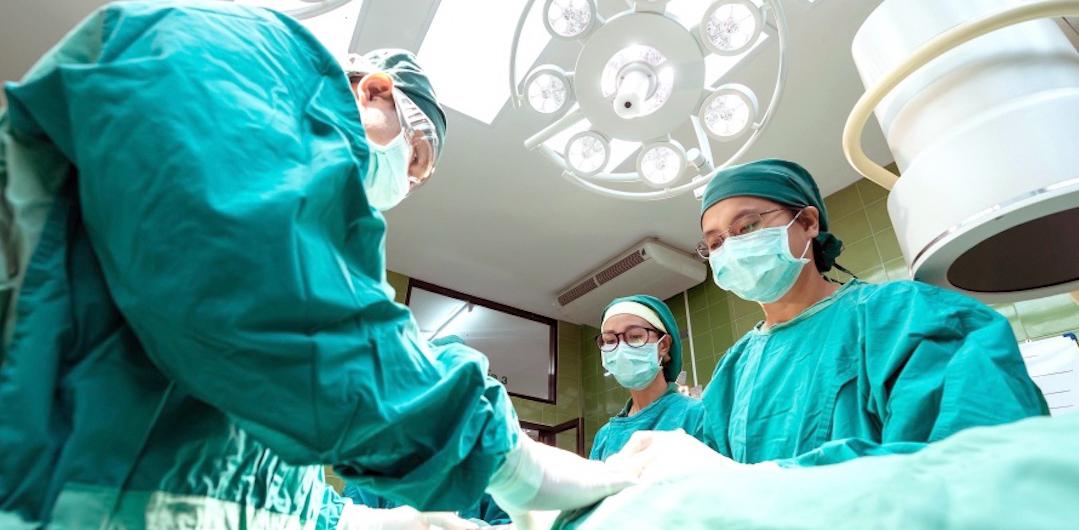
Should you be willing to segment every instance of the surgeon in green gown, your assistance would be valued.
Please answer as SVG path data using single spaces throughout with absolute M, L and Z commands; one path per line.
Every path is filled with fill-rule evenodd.
M 1042 395 L 1029 377 L 1008 321 L 990 308 L 966 296 L 916 281 L 898 281 L 876 285 L 853 280 L 841 285 L 824 277 L 841 253 L 842 243 L 830 232 L 827 212 L 812 176 L 798 164 L 780 160 L 763 160 L 719 171 L 708 185 L 702 206 L 703 254 L 708 256 L 717 285 L 735 295 L 761 304 L 766 318 L 731 347 L 721 360 L 703 397 L 706 417 L 699 436 L 722 454 L 740 463 L 775 461 L 784 466 L 807 466 L 838 463 L 862 456 L 912 452 L 970 427 L 1002 424 L 1049 413 Z
M 338 516 L 338 527 L 377 528 L 378 521 L 354 521 L 328 491 L 321 466 L 331 464 L 344 480 L 422 510 L 453 511 L 477 502 L 485 490 L 522 522 L 530 520 L 530 509 L 562 509 L 591 503 L 627 485 L 606 464 L 535 444 L 522 435 L 504 387 L 488 377 L 485 356 L 461 344 L 428 345 L 407 308 L 395 303 L 385 275 L 383 214 L 431 176 L 446 133 L 445 117 L 413 55 L 400 51 L 371 52 L 353 75 L 296 21 L 277 13 L 225 1 L 126 1 L 103 7 L 78 26 L 20 81 L 4 86 L 8 106 L 0 115 L 0 243 L 3 260 L 0 294 L 3 328 L 0 375 L 0 528 L 312 528 Z
M 623 409 L 596 433 L 590 455 L 590 459 L 603 460 L 619 451 L 636 431 L 666 431 L 679 429 L 698 433 L 703 414 L 702 402 L 679 393 L 675 382 L 682 369 L 682 344 L 677 324 L 672 313 L 665 303 L 654 297 L 646 295 L 634 295 L 612 301 L 602 315 L 601 333 L 596 339 L 606 373 L 630 392 L 630 398 Z

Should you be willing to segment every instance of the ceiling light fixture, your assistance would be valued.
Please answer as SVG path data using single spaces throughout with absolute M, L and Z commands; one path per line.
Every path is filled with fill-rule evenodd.
M 575 172 L 583 176 L 593 176 L 605 168 L 610 158 L 610 144 L 604 136 L 594 131 L 584 131 L 573 136 L 568 142 L 565 150 L 568 163 Z
M 552 114 L 564 109 L 568 103 L 572 102 L 572 89 L 570 79 L 561 68 L 551 65 L 547 65 L 534 70 L 525 81 L 527 98 L 531 107 L 536 111 L 543 114 Z
M 648 145 L 641 149 L 637 164 L 637 170 L 648 184 L 657 188 L 664 188 L 675 182 L 683 173 L 687 166 L 686 152 L 681 145 L 673 141 L 662 141 Z
M 734 163 L 754 144 L 773 115 L 781 97 L 787 68 L 786 21 L 779 0 L 701 0 L 707 7 L 693 5 L 693 21 L 684 21 L 686 12 L 674 13 L 668 0 L 627 0 L 626 4 L 598 3 L 593 0 L 546 0 L 541 4 L 543 25 L 554 38 L 549 46 L 571 46 L 576 59 L 571 67 L 551 63 L 531 69 L 522 81 L 517 75 L 519 64 L 529 65 L 528 57 L 517 59 L 522 33 L 539 24 L 531 22 L 536 0 L 528 0 L 520 16 L 511 46 L 509 79 L 514 106 L 520 108 L 526 101 L 534 112 L 551 117 L 552 122 L 524 141 L 526 148 L 539 150 L 562 169 L 564 177 L 592 191 L 624 199 L 651 200 L 672 198 L 704 185 L 714 170 Z M 774 85 L 762 113 L 755 90 L 727 79 L 739 71 L 733 67 L 773 40 L 779 48 Z M 636 163 L 611 162 L 613 146 L 633 145 Z M 723 60 L 722 75 L 708 79 L 706 63 Z M 569 55 L 552 48 L 544 57 L 566 59 Z M 572 134 L 568 142 L 550 140 Z M 587 130 L 571 132 L 587 121 Z
M 546 0 L 543 19 L 547 31 L 555 38 L 568 39 L 577 39 L 588 33 L 595 25 L 597 21 L 597 12 L 595 3 L 591 0 Z

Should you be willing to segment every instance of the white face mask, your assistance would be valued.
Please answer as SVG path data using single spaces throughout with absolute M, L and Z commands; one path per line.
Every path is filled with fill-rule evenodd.
M 735 294 L 745 300 L 763 303 L 773 303 L 786 295 L 795 284 L 808 260 L 805 256 L 812 241 L 808 241 L 800 257 L 792 256 L 789 245 L 789 229 L 797 219 L 799 212 L 791 222 L 784 226 L 765 228 L 749 234 L 729 238 L 717 252 L 710 255 L 714 282 L 721 288 Z
M 409 193 L 410 187 L 408 172 L 408 168 L 411 156 L 411 146 L 406 142 L 403 131 L 392 140 L 384 146 L 369 142 L 372 154 L 364 180 L 364 186 L 369 204 L 380 211 L 386 211 L 394 207 L 404 200 Z

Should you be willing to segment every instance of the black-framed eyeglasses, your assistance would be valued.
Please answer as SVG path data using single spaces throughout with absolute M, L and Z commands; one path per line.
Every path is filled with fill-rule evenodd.
M 703 240 L 699 242 L 696 249 L 698 254 L 705 259 L 720 249 L 727 238 L 743 236 L 765 228 L 764 221 L 765 216 L 780 212 L 793 212 L 797 214 L 806 208 L 802 207 L 782 207 L 756 212 L 748 212 L 736 218 L 725 231 L 708 234 Z
M 653 333 L 660 339 L 666 334 L 657 329 L 640 326 L 630 326 L 620 333 L 605 332 L 595 337 L 596 344 L 602 352 L 610 352 L 615 350 L 621 342 L 625 342 L 629 346 L 633 348 L 639 348 L 649 343 L 650 338 Z

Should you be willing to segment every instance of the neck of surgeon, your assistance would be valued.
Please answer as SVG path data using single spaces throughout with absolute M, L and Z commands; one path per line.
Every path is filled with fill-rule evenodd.
M 667 391 L 669 385 L 665 378 L 663 370 L 661 370 L 653 381 L 646 387 L 640 390 L 630 390 L 632 404 L 627 414 L 631 416 L 639 412 L 664 395 Z
M 764 328 L 769 328 L 788 321 L 796 317 L 808 308 L 836 292 L 840 286 L 825 278 L 816 268 L 811 255 L 809 260 L 803 267 L 795 284 L 783 297 L 773 303 L 761 304 L 765 314 Z

